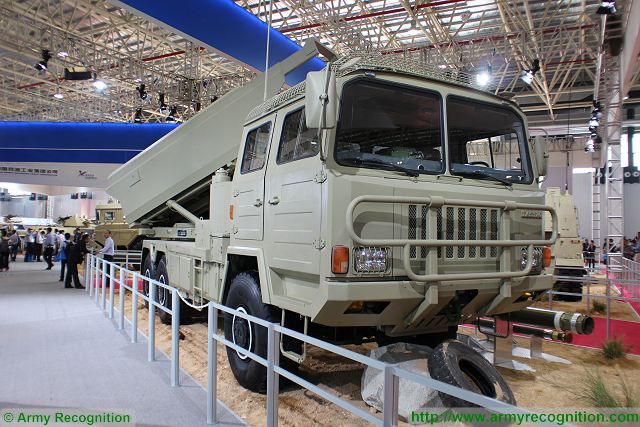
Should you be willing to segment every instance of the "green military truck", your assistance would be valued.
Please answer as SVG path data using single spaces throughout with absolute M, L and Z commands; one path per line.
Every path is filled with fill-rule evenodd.
M 426 70 L 412 63 L 380 56 L 354 56 L 339 58 L 316 42 L 308 42 L 304 48 L 243 87 L 235 89 L 111 174 L 106 192 L 120 201 L 128 222 L 153 229 L 157 240 L 143 240 L 143 274 L 178 288 L 183 299 L 196 306 L 210 300 L 338 344 L 398 340 L 431 343 L 455 336 L 457 325 L 477 318 L 522 310 L 532 303 L 532 292 L 552 288 L 552 276 L 543 273 L 544 249 L 554 243 L 556 215 L 538 186 L 539 177 L 545 174 L 547 157 L 541 139 L 528 144 L 526 118 L 515 103 L 473 87 L 468 76 L 445 70 Z M 224 322 L 227 339 L 262 356 L 266 355 L 266 330 L 242 319 L 227 315 Z M 238 382 L 251 390 L 264 389 L 265 368 L 241 353 L 228 349 L 229 363 Z M 308 74 L 305 82 L 282 91 L 285 75 L 320 52 L 328 61 L 324 70 Z M 301 363 L 306 353 L 300 346 L 285 342 L 280 344 L 284 358 Z M 543 212 L 552 214 L 554 231 L 545 238 Z M 170 293 L 160 291 L 159 303 L 171 307 Z

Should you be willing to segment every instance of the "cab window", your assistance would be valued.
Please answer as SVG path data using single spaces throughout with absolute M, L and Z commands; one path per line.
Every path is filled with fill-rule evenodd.
M 241 168 L 241 173 L 246 173 L 262 169 L 266 161 L 270 132 L 271 122 L 269 122 L 249 132 L 246 139 Z
M 304 108 L 288 113 L 284 120 L 277 160 L 278 164 L 284 163 L 308 157 L 313 157 L 319 153 L 319 145 L 317 141 L 317 130 L 307 128 L 306 124 Z

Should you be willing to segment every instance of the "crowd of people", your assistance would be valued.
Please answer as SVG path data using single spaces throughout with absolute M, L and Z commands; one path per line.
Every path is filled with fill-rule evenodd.
M 24 262 L 46 262 L 45 270 L 52 270 L 55 262 L 60 262 L 60 270 L 59 281 L 64 283 L 64 288 L 84 288 L 80 281 L 78 273 L 78 266 L 84 262 L 85 256 L 89 251 L 87 247 L 89 235 L 76 228 L 73 234 L 64 232 L 64 230 L 49 227 L 44 230 L 39 230 L 28 228 L 25 235 L 21 237 L 17 230 L 9 231 L 5 229 L 0 230 L 0 272 L 9 270 L 11 262 L 17 262 L 18 254 L 22 253 Z M 113 260 L 115 246 L 109 230 L 104 233 L 105 245 L 99 252 L 109 261 Z
M 621 243 L 616 244 L 612 238 L 606 239 L 602 246 L 602 262 L 606 264 L 609 253 L 621 253 L 624 258 L 638 262 L 640 262 L 640 233 L 639 231 L 633 239 L 624 238 Z M 595 271 L 597 246 L 595 244 L 593 240 L 584 239 L 583 246 L 583 255 L 587 268 L 592 271 Z

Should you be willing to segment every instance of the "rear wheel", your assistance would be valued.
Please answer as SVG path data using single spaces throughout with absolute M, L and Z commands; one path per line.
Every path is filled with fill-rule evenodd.
M 156 285 L 156 290 L 155 301 L 161 306 L 168 310 L 172 310 L 172 290 Z M 155 280 L 163 284 L 170 285 L 165 256 L 162 256 L 155 270 Z M 180 309 L 180 324 L 184 324 L 191 320 L 191 313 L 190 308 L 179 299 Z M 171 324 L 172 315 L 164 310 L 157 308 L 159 318 L 163 324 Z
M 152 279 L 155 277 L 155 273 L 153 264 L 149 255 L 147 255 L 144 259 L 142 263 L 141 272 L 143 276 Z M 145 296 L 149 296 L 149 282 L 145 280 L 143 284 L 143 291 L 142 291 Z M 145 307 L 148 308 L 150 303 L 145 299 Z M 133 286 L 138 287 L 137 283 L 134 283 Z

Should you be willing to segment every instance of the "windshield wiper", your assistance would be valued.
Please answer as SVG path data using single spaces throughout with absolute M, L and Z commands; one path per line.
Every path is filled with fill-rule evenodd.
M 411 177 L 417 177 L 420 175 L 417 171 L 403 167 L 397 164 L 385 161 L 381 159 L 373 158 L 365 159 L 358 157 L 344 157 L 339 160 L 345 160 L 357 162 L 358 164 L 363 165 L 375 166 L 379 165 L 388 166 L 395 170 L 406 174 Z
M 452 168 L 452 172 L 460 174 L 480 176 L 489 178 L 501 183 L 507 186 L 512 186 L 513 182 L 508 179 L 493 175 L 487 172 L 482 170 L 462 171 L 454 171 Z

